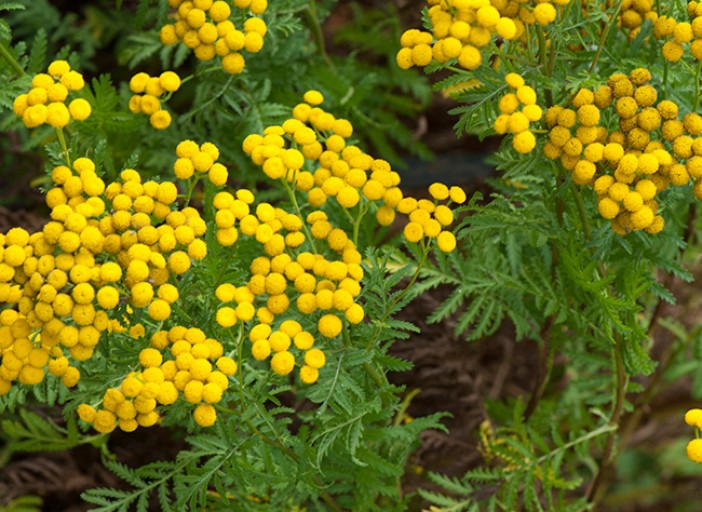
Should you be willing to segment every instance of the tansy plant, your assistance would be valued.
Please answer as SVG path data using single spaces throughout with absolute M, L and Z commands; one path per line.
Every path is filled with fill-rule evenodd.
M 365 152 L 350 120 L 325 107 L 320 90 L 304 90 L 298 104 L 276 106 L 286 117 L 251 130 L 233 146 L 199 138 L 159 139 L 172 155 L 146 174 L 136 155 L 115 166 L 119 142 L 113 151 L 108 137 L 88 150 L 89 137 L 76 122 L 103 131 L 115 110 L 117 122 L 142 124 L 142 113 L 150 117 L 145 137 L 158 138 L 178 123 L 177 114 L 163 108 L 203 75 L 222 75 L 242 88 L 251 86 L 240 50 L 256 53 L 264 47 L 266 2 L 199 2 L 168 2 L 176 22 L 161 29 L 160 38 L 169 45 L 173 34 L 203 62 L 221 56 L 221 64 L 188 75 L 177 70 L 132 73 L 122 104 L 103 104 L 111 86 L 105 77 L 88 84 L 66 59 L 55 59 L 43 72 L 30 75 L 6 45 L 1 48 L 6 68 L 23 90 L 11 101 L 12 113 L 30 131 L 47 124 L 55 131 L 42 134 L 57 141 L 49 147 L 43 193 L 48 218 L 37 231 L 17 226 L 0 235 L 0 399 L 4 411 L 23 411 L 21 423 L 5 423 L 6 430 L 22 439 L 24 449 L 45 449 L 47 445 L 27 434 L 40 419 L 24 410 L 36 401 L 62 405 L 70 433 L 52 446 L 90 443 L 102 447 L 105 465 L 132 485 L 130 489 L 90 489 L 82 497 L 97 510 L 146 510 L 152 493 L 162 510 L 267 509 L 389 510 L 405 508 L 410 498 L 398 483 L 423 430 L 440 427 L 441 413 L 407 422 L 405 390 L 389 383 L 387 373 L 412 367 L 387 353 L 394 341 L 408 337 L 416 327 L 395 317 L 410 300 L 425 261 L 456 249 L 455 209 L 467 200 L 462 188 L 433 183 L 424 198 L 412 198 L 401 189 L 401 176 L 388 161 Z M 188 446 L 174 460 L 131 469 L 113 460 L 111 432 L 137 432 L 158 425 L 184 434 Z M 225 150 L 249 161 L 248 176 L 236 176 Z M 401 246 L 415 258 L 415 266 L 395 264 Z M 393 236 L 392 226 L 405 226 Z
M 670 407 L 681 427 L 692 426 L 695 438 L 681 437 L 662 454 L 634 444 L 666 386 L 691 375 L 693 399 L 702 399 L 701 330 L 663 305 L 677 300 L 674 285 L 693 278 L 697 201 L 702 197 L 701 4 L 644 0 L 428 0 L 420 24 L 401 31 L 396 12 L 355 9 L 353 21 L 333 39 L 321 27 L 336 2 L 242 0 L 140 1 L 133 13 L 109 7 L 114 42 L 117 67 L 88 81 L 95 46 L 83 44 L 48 55 L 55 33 L 35 29 L 32 43 L 13 42 L 9 24 L 0 23 L 2 127 L 14 130 L 26 151 L 45 145 L 46 175 L 34 181 L 43 191 L 46 219 L 38 230 L 17 226 L 0 235 L 0 408 L 7 416 L 3 434 L 17 450 L 62 449 L 88 443 L 101 447 L 104 464 L 127 483 L 126 489 L 92 488 L 81 496 L 97 510 L 238 510 L 594 510 L 646 489 L 635 487 L 651 478 L 642 466 L 661 467 L 657 475 L 700 474 L 702 411 Z M 408 421 L 412 396 L 387 377 L 413 365 L 389 354 L 392 344 L 419 330 L 397 316 L 411 300 L 440 286 L 449 293 L 427 320 L 451 320 L 457 335 L 476 343 L 501 330 L 537 348 L 527 394 L 487 399 L 473 437 L 478 456 L 466 457 L 462 477 L 431 471 L 416 493 L 409 492 L 404 470 L 425 429 L 442 428 L 441 413 Z M 399 118 L 417 112 L 429 96 L 423 72 L 436 75 L 435 87 L 453 100 L 457 131 L 501 141 L 489 160 L 498 169 L 487 197 L 434 181 L 419 198 L 403 190 L 400 150 L 425 153 Z M 131 468 L 114 459 L 115 430 L 134 436 L 160 425 L 184 444 L 174 459 Z M 62 407 L 66 425 L 52 424 L 30 410 L 35 403 Z M 30 34 L 34 17 L 14 15 L 9 20 Z M 358 44 L 366 61 L 340 54 L 347 44 Z M 626 465 L 645 450 L 649 465 Z M 0 10 L 20 9 L 23 5 L 0 3 Z
M 618 461 L 633 452 L 632 437 L 647 415 L 644 410 L 670 381 L 694 373 L 693 397 L 700 399 L 699 329 L 668 319 L 663 302 L 675 302 L 673 279 L 692 280 L 686 264 L 700 250 L 695 245 L 697 202 L 701 196 L 700 37 L 702 6 L 697 2 L 657 2 L 653 0 L 568 1 L 428 0 L 421 25 L 405 29 L 395 61 L 403 69 L 418 67 L 429 73 L 442 72 L 434 88 L 448 92 L 456 100 L 457 130 L 481 136 L 502 135 L 501 148 L 490 158 L 500 172 L 489 198 L 473 197 L 458 230 L 459 249 L 421 269 L 416 294 L 443 284 L 453 288 L 453 293 L 430 317 L 437 322 L 459 313 L 455 331 L 477 341 L 497 331 L 508 319 L 518 340 L 528 340 L 540 347 L 530 395 L 506 402 L 489 403 L 478 433 L 483 462 L 459 479 L 435 472 L 430 478 L 447 489 L 445 494 L 419 490 L 438 510 L 598 510 L 634 484 L 617 474 Z M 693 462 L 702 461 L 699 438 L 688 443 L 687 455 Z M 685 415 L 685 422 L 700 433 L 700 410 L 695 408 Z M 663 353 L 655 348 L 674 331 L 676 340 Z M 682 440 L 675 457 L 683 460 L 686 441 Z

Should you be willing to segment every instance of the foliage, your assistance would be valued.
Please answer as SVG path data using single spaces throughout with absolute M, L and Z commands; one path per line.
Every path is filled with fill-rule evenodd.
M 698 2 L 556 0 L 513 2 L 475 0 L 430 2 L 422 12 L 423 26 L 402 31 L 399 11 L 391 5 L 370 9 L 360 2 L 346 6 L 351 19 L 331 36 L 324 31 L 341 3 L 282 0 L 92 2 L 79 12 L 63 12 L 46 0 L 0 3 L 0 126 L 14 150 L 2 156 L 4 174 L 16 173 L 30 154 L 46 166 L 34 183 L 43 191 L 51 220 L 34 236 L 19 228 L 3 233 L 0 257 L 0 435 L 7 444 L 4 455 L 93 445 L 124 487 L 87 489 L 81 497 L 96 510 L 406 510 L 421 506 L 433 511 L 576 511 L 597 509 L 639 476 L 627 443 L 665 386 L 691 378 L 695 400 L 702 381 L 702 330 L 667 315 L 664 304 L 676 304 L 674 283 L 693 282 L 698 202 L 702 197 L 701 93 L 702 9 Z M 413 299 L 440 289 L 448 294 L 426 320 L 455 324 L 455 337 L 486 344 L 500 329 L 537 348 L 531 394 L 485 400 L 484 420 L 475 433 L 481 460 L 459 477 L 432 471 L 416 492 L 406 492 L 406 468 L 426 429 L 444 430 L 445 413 L 409 418 L 410 394 L 387 376 L 413 367 L 390 352 L 394 343 L 422 332 L 401 315 Z M 409 126 L 431 100 L 434 90 L 454 102 L 456 136 L 503 137 L 488 162 L 497 169 L 487 191 L 468 198 L 461 188 L 432 183 L 426 200 L 407 196 L 399 186 L 404 156 L 431 157 Z M 184 444 L 174 458 L 129 468 L 113 454 L 112 430 L 138 431 L 158 423 Z M 697 437 L 686 445 L 688 459 L 702 463 L 702 408 L 684 415 Z M 2 510 L 33 510 L 41 505 L 31 495 L 6 504 Z M 62 409 L 64 419 L 50 418 L 37 405 Z M 671 455 L 645 454 L 663 466 Z M 679 463 L 675 474 L 697 474 Z

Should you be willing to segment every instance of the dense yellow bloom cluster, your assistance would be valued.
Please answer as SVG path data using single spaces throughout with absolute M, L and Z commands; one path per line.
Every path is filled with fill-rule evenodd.
M 480 49 L 490 44 L 495 36 L 509 41 L 518 39 L 525 34 L 525 25 L 536 24 L 544 26 L 549 24 L 555 20 L 557 13 L 556 5 L 566 5 L 571 0 L 540 1 L 530 2 L 526 0 L 513 1 L 499 0 L 428 0 L 429 7 L 428 12 L 432 27 L 431 32 L 409 29 L 402 34 L 400 42 L 402 47 L 396 57 L 397 65 L 404 70 L 414 66 L 425 67 L 433 61 L 443 63 L 455 58 L 459 66 L 469 70 L 477 69 L 484 60 Z
M 129 105 L 130 111 L 134 113 L 142 113 L 149 116 L 151 125 L 155 128 L 161 130 L 166 129 L 171 123 L 171 117 L 170 113 L 162 108 L 161 99 L 163 95 L 172 93 L 178 90 L 181 84 L 181 79 L 174 71 L 165 71 L 158 77 L 151 77 L 147 73 L 141 72 L 134 75 L 129 82 L 130 90 L 135 94 L 130 98 Z
M 542 109 L 536 104 L 537 98 L 536 93 L 533 88 L 525 84 L 523 79 L 519 74 L 509 73 L 505 78 L 506 84 L 515 91 L 505 95 L 500 99 L 499 106 L 500 114 L 494 122 L 494 128 L 497 134 L 514 133 L 512 144 L 517 152 L 525 154 L 533 150 L 536 144 L 536 139 L 534 135 L 529 129 L 530 122 L 535 122 L 540 120 L 542 116 Z
M 607 84 L 594 91 L 582 89 L 575 95 L 569 108 L 555 106 L 546 111 L 545 118 L 550 127 L 549 140 L 544 147 L 545 154 L 552 159 L 559 159 L 578 185 L 592 185 L 598 196 L 598 210 L 603 217 L 611 220 L 613 229 L 621 235 L 636 230 L 644 230 L 652 234 L 658 233 L 664 226 L 663 218 L 657 214 L 658 206 L 654 196 L 671 185 L 684 186 L 694 177 L 694 192 L 698 199 L 702 196 L 702 147 L 702 116 L 696 113 L 687 113 L 681 120 L 677 104 L 670 100 L 658 100 L 658 92 L 649 83 L 651 75 L 647 69 L 637 68 L 629 76 L 619 73 L 611 76 Z M 606 108 L 619 119 L 619 130 L 609 133 L 600 121 Z
M 695 408 L 688 411 L 685 415 L 684 419 L 687 424 L 695 429 L 696 438 L 689 442 L 686 448 L 687 457 L 694 462 L 702 463 L 702 438 L 700 438 L 700 433 L 702 429 L 702 409 Z
M 688 5 L 688 13 L 690 21 L 678 22 L 674 18 L 667 16 L 662 16 L 655 20 L 653 33 L 655 38 L 661 40 L 667 40 L 662 47 L 662 53 L 664 58 L 671 62 L 677 62 L 683 57 L 685 50 L 685 45 L 689 44 L 689 50 L 695 59 L 702 60 L 702 3 L 692 1 Z
M 225 1 L 199 0 L 188 1 L 180 0 L 168 0 L 169 5 L 176 10 L 174 23 L 163 26 L 160 33 L 161 41 L 166 45 L 171 45 L 181 41 L 192 50 L 199 60 L 208 61 L 220 56 L 223 69 L 230 74 L 238 74 L 244 70 L 245 60 L 241 52 L 256 53 L 262 50 L 267 29 L 266 23 L 258 16 L 247 17 L 241 31 L 229 18 L 232 13 L 229 3 Z M 238 8 L 256 15 L 263 14 L 267 7 L 267 0 L 234 0 L 234 5 Z
M 454 220 L 453 211 L 447 206 L 451 203 L 462 204 L 466 198 L 465 192 L 459 187 L 453 186 L 449 188 L 441 183 L 434 183 L 428 188 L 433 201 L 409 197 L 403 198 L 397 205 L 397 212 L 407 215 L 408 221 L 403 230 L 403 234 L 406 240 L 413 243 L 418 243 L 423 239 L 431 240 L 436 239 L 437 247 L 443 252 L 452 252 L 456 246 L 456 239 L 452 232 L 444 229 L 452 224 Z M 448 204 L 438 204 L 439 201 L 446 201 Z
M 220 325 L 229 328 L 242 321 L 251 327 L 249 337 L 252 343 L 252 356 L 258 360 L 266 360 L 273 353 L 270 363 L 276 373 L 287 376 L 294 368 L 297 360 L 290 348 L 294 345 L 304 361 L 300 368 L 300 379 L 306 383 L 314 383 L 318 377 L 318 369 L 324 365 L 324 354 L 313 346 L 314 338 L 295 320 L 287 317 L 301 314 L 310 316 L 319 311 L 321 315 L 317 321 L 317 330 L 323 337 L 333 338 L 340 334 L 343 324 L 341 315 L 351 324 L 360 323 L 364 317 L 363 307 L 354 301 L 360 293 L 363 271 L 360 265 L 361 255 L 343 230 L 333 227 L 324 212 L 315 210 L 306 217 L 304 226 L 317 242 L 324 242 L 335 258 L 328 259 L 319 253 L 299 250 L 305 239 L 302 218 L 262 201 L 252 212 L 253 196 L 248 190 L 238 190 L 235 196 L 227 192 L 217 193 L 214 203 L 217 210 L 218 240 L 225 245 L 231 245 L 237 241 L 240 233 L 253 239 L 260 244 L 264 254 L 253 259 L 250 266 L 250 279 L 240 287 L 227 282 L 216 288 L 216 296 L 223 304 L 215 318 Z M 274 330 L 272 326 L 279 322 L 279 327 Z
M 243 141 L 243 149 L 270 179 L 282 181 L 292 195 L 304 194 L 312 210 L 303 216 L 297 209 L 292 213 L 264 202 L 255 205 L 255 196 L 244 188 L 233 193 L 222 191 L 215 196 L 217 239 L 221 245 L 232 246 L 243 236 L 252 238 L 260 247 L 260 255 L 252 260 L 248 280 L 241 284 L 223 283 L 215 291 L 222 304 L 216 315 L 217 322 L 226 329 L 243 323 L 249 333 L 253 358 L 270 361 L 272 370 L 281 375 L 290 374 L 297 365 L 301 382 L 312 383 L 318 379 L 318 371 L 325 363 L 324 353 L 314 345 L 314 336 L 295 318 L 305 318 L 313 322 L 322 338 L 337 338 L 345 325 L 363 322 L 365 311 L 358 302 L 363 274 L 361 255 L 353 239 L 345 230 L 333 225 L 323 208 L 330 206 L 346 210 L 352 223 L 359 222 L 367 211 L 374 212 L 380 226 L 392 223 L 398 211 L 410 219 L 403 233 L 407 241 L 414 243 L 427 239 L 427 249 L 434 240 L 441 251 L 450 252 L 456 247 L 456 238 L 447 228 L 454 222 L 453 212 L 445 202 L 463 203 L 467 197 L 462 189 L 435 183 L 428 189 L 434 200 L 405 198 L 399 186 L 400 178 L 385 160 L 375 159 L 347 141 L 354 131 L 348 120 L 337 118 L 320 107 L 324 97 L 317 91 L 307 91 L 303 102 L 294 107 L 292 117 L 281 124 L 265 128 L 263 135 L 251 134 Z
M 120 324 L 122 305 L 143 309 L 154 322 L 162 322 L 171 315 L 171 306 L 179 297 L 178 288 L 171 282 L 190 268 L 192 260 L 203 259 L 208 249 L 202 239 L 207 225 L 195 209 L 188 207 L 180 209 L 177 202 L 177 189 L 172 183 L 142 182 L 139 173 L 131 168 L 121 172 L 121 180 L 107 184 L 96 174 L 95 164 L 89 158 L 77 158 L 70 167 L 61 165 L 53 169 L 51 177 L 54 186 L 45 195 L 51 218 L 39 232 L 31 234 L 20 228 L 12 229 L 0 237 L 0 301 L 17 308 L 4 310 L 0 315 L 3 333 L 0 337 L 0 394 L 8 392 L 13 381 L 35 385 L 43 380 L 46 369 L 70 387 L 78 383 L 79 373 L 68 361 L 84 361 L 91 358 L 104 330 L 126 330 Z M 130 331 L 136 334 L 141 326 L 134 326 Z
M 69 63 L 63 60 L 55 60 L 49 66 L 47 72 L 35 75 L 32 80 L 32 87 L 27 93 L 19 95 L 14 101 L 13 110 L 22 120 L 26 127 L 35 128 L 45 123 L 55 128 L 64 128 L 71 120 L 84 121 L 91 115 L 91 104 L 83 98 L 74 98 L 67 102 L 72 93 L 82 90 L 85 84 L 83 77 L 79 72 L 71 69 Z
M 199 175 L 207 174 L 210 181 L 216 186 L 221 186 L 227 183 L 228 175 L 228 170 L 224 165 L 216 161 L 220 154 L 218 148 L 213 144 L 209 142 L 205 142 L 199 146 L 193 140 L 185 140 L 178 144 L 176 151 L 177 159 L 174 165 L 174 172 L 177 177 L 184 180 L 190 179 L 196 172 Z
M 270 179 L 282 179 L 306 195 L 307 201 L 312 207 L 320 208 L 331 199 L 345 210 L 366 211 L 369 207 L 374 206 L 378 223 L 384 226 L 391 224 L 403 198 L 399 174 L 392 170 L 388 162 L 380 159 L 375 159 L 356 146 L 347 143 L 353 132 L 353 128 L 347 120 L 337 118 L 319 106 L 323 101 L 323 96 L 317 91 L 308 91 L 304 96 L 304 102 L 294 106 L 292 117 L 278 126 L 270 126 L 265 129 L 263 135 L 251 134 L 244 140 L 243 149 Z M 431 239 L 438 237 L 443 231 L 430 230 L 426 236 Z M 411 237 L 408 241 L 417 242 L 417 237 Z M 405 209 L 408 214 L 415 209 Z M 455 197 L 462 196 L 457 191 Z M 441 235 L 445 239 L 451 235 Z
M 193 417 L 200 426 L 209 427 L 215 423 L 216 415 L 214 404 L 220 402 L 229 385 L 229 377 L 237 372 L 237 364 L 232 358 L 223 355 L 223 346 L 219 341 L 207 337 L 201 329 L 176 326 L 168 330 L 157 331 L 151 338 L 151 346 L 142 350 L 139 355 L 140 370 L 129 372 L 118 387 L 108 388 L 98 408 L 83 403 L 77 409 L 81 419 L 92 424 L 95 429 L 104 433 L 110 432 L 117 428 L 129 432 L 134 431 L 138 426 L 147 427 L 155 425 L 163 413 L 156 407 L 172 405 L 181 397 L 187 402 L 194 405 Z
M 632 39 L 637 36 L 641 29 L 642 24 L 648 19 L 655 23 L 658 19 L 657 11 L 653 0 L 623 0 L 618 19 L 619 26 L 626 30 L 630 39 Z M 616 3 L 615 0 L 607 0 L 606 7 L 611 7 Z

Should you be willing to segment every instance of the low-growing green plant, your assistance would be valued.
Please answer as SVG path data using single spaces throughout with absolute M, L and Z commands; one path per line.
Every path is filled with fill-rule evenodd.
M 0 24 L 0 104 L 8 110 L 0 126 L 18 133 L 27 152 L 44 146 L 47 171 L 40 180 L 49 217 L 39 232 L 17 227 L 2 235 L 0 274 L 0 409 L 6 416 L 1 429 L 11 452 L 59 450 L 89 443 L 101 450 L 103 464 L 127 484 L 125 489 L 94 488 L 81 495 L 96 510 L 400 510 L 429 506 L 431 510 L 592 510 L 606 503 L 631 436 L 666 383 L 693 376 L 693 398 L 701 397 L 700 330 L 666 317 L 663 302 L 675 303 L 674 279 L 693 280 L 688 264 L 696 254 L 696 202 L 702 195 L 701 97 L 702 4 L 640 0 L 430 0 L 422 13 L 424 25 L 402 32 L 395 11 L 351 9 L 355 20 L 337 33 L 332 52 L 321 26 L 336 2 L 241 0 L 139 1 L 131 13 L 119 2 L 86 10 L 94 27 L 105 27 L 105 40 L 91 42 L 85 32 L 49 31 L 64 19 L 46 3 L 0 3 L 0 10 L 16 13 Z M 399 315 L 411 300 L 440 286 L 451 290 L 428 321 L 456 320 L 456 333 L 474 343 L 487 339 L 506 323 L 513 327 L 516 341 L 530 340 L 539 346 L 531 394 L 486 402 L 485 418 L 475 433 L 483 461 L 459 477 L 432 471 L 417 496 L 406 490 L 404 472 L 424 430 L 442 428 L 442 413 L 409 419 L 411 393 L 389 381 L 388 374 L 413 368 L 389 352 L 395 342 L 421 332 Z M 400 152 L 428 155 L 400 120 L 428 104 L 428 81 L 413 66 L 438 75 L 434 88 L 455 99 L 456 132 L 503 138 L 491 161 L 499 171 L 488 196 L 433 182 L 424 198 L 412 198 L 401 189 Z M 114 457 L 109 433 L 138 431 L 156 425 L 171 429 L 187 445 L 173 459 L 130 468 Z M 702 462 L 702 409 L 691 409 L 683 417 L 697 437 L 686 445 L 689 460 Z M 86 81 L 82 73 L 95 70 L 95 53 L 114 51 L 116 68 Z M 61 407 L 66 426 L 50 422 L 29 410 L 34 403 Z M 663 351 L 653 351 L 657 337 L 673 338 Z M 38 29 L 32 9 L 46 15 L 45 30 Z

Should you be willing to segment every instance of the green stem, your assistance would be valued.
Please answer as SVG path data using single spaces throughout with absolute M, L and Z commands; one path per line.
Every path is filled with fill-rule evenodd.
M 186 83 L 196 78 L 213 72 L 222 70 L 222 67 L 218 65 L 198 71 L 189 75 L 181 80 L 181 86 Z
M 336 69 L 327 51 L 322 28 L 319 18 L 315 1 L 309 1 L 304 10 L 304 14 L 307 21 L 308 27 L 311 31 L 316 45 L 326 65 L 331 69 L 335 71 Z
M 192 196 L 197 184 L 201 177 L 201 173 L 195 170 L 195 174 L 187 180 L 188 184 L 188 188 L 184 206 L 189 206 Z
M 359 206 L 358 210 L 358 214 L 356 218 L 353 222 L 353 242 L 355 246 L 358 246 L 359 231 L 361 225 L 361 221 L 365 214 L 368 210 L 368 205 L 363 206 Z
M 578 212 L 579 217 L 581 221 L 584 236 L 589 242 L 592 238 L 592 232 L 589 220 L 580 192 L 576 187 L 575 184 L 571 184 L 571 191 L 575 201 Z
M 63 128 L 59 127 L 56 130 L 57 136 L 66 162 L 69 168 L 72 166 L 71 162 L 68 148 L 64 134 Z
M 699 62 L 697 68 L 695 76 L 695 100 L 693 109 L 693 113 L 697 111 L 700 103 L 700 75 L 702 72 L 702 62 Z
M 0 55 L 17 74 L 21 77 L 25 76 L 26 72 L 12 55 L 9 50 L 4 43 L 0 41 Z
M 615 398 L 612 413 L 608 424 L 614 428 L 608 434 L 600 465 L 597 473 L 587 494 L 587 500 L 591 503 L 596 505 L 602 498 L 607 488 L 612 465 L 616 457 L 613 449 L 615 445 L 615 441 L 619 430 L 619 424 L 623 410 L 628 380 L 622 357 L 622 342 L 621 335 L 615 332 L 615 343 L 613 348 L 615 359 Z
M 280 179 L 282 183 L 284 188 L 297 215 L 302 221 L 302 228 L 310 244 L 311 248 L 314 253 L 318 253 L 317 252 L 315 240 L 312 236 L 308 226 L 302 213 L 298 202 L 296 197 L 294 188 L 289 185 L 285 178 Z
M 556 314 L 554 313 L 549 318 L 547 323 L 542 330 L 540 337 L 542 341 L 540 348 L 536 385 L 525 410 L 524 417 L 524 421 L 528 421 L 535 411 L 544 394 L 551 376 L 555 354 L 555 347 L 550 341 L 552 331 L 555 324 Z
M 242 413 L 246 410 L 246 403 L 244 391 L 244 379 L 243 354 L 244 336 L 243 338 L 244 327 L 243 322 L 240 321 L 239 333 L 239 337 L 237 345 L 238 371 L 240 403 L 239 406 Z
M 623 4 L 624 0 L 619 0 L 616 8 L 612 15 L 609 19 L 601 35 L 596 52 L 589 68 L 589 73 L 592 73 L 595 69 L 597 63 L 606 43 L 606 40 L 611 29 L 616 23 Z
M 418 388 L 415 388 L 406 395 L 403 399 L 393 421 L 393 426 L 397 426 L 400 425 L 406 416 L 407 409 L 408 409 L 411 402 L 422 390 Z

